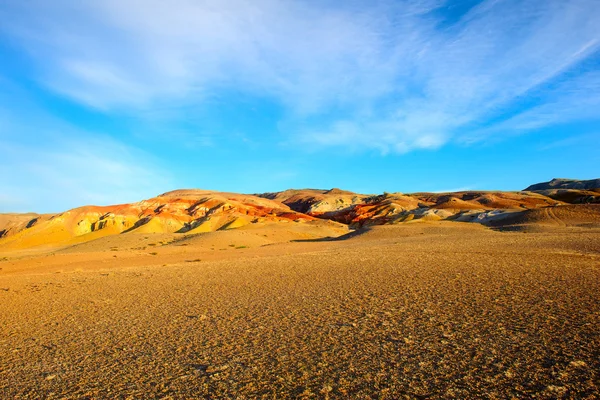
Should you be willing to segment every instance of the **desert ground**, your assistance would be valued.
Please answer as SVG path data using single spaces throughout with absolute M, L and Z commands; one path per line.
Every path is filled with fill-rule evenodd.
M 191 234 L 147 233 L 109 236 L 71 246 L 0 250 L 0 398 L 55 398 L 387 398 L 391 399 L 482 398 L 561 398 L 594 399 L 600 397 L 600 224 L 569 224 L 555 209 L 539 211 L 544 218 L 514 221 L 511 227 L 496 228 L 465 222 L 428 221 L 371 227 L 354 231 L 332 221 L 281 222 L 222 231 Z

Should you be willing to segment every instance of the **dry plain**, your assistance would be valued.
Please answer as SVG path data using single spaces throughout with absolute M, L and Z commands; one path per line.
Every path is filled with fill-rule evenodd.
M 128 235 L 126 241 L 109 237 L 70 247 L 37 253 L 5 252 L 0 267 L 0 397 L 5 398 L 574 398 L 599 398 L 600 378 L 600 229 L 553 225 L 540 228 L 498 231 L 476 224 L 441 221 L 376 227 L 347 234 L 341 226 L 318 222 L 304 224 L 292 233 L 285 223 L 261 229 L 244 228 L 196 235 L 148 234 Z M 312 228 L 327 232 L 320 237 L 309 234 Z

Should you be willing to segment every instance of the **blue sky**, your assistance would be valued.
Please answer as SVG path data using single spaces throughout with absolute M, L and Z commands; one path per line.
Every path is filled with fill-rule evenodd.
M 596 0 L 383 1 L 243 0 L 90 0 L 83 2 L 60 0 L 3 0 L 0 9 L 0 212 L 55 212 L 85 204 L 109 204 L 136 201 L 176 188 L 196 188 L 252 193 L 297 188 L 342 188 L 365 193 L 467 190 L 515 190 L 555 177 L 600 178 L 600 2 Z

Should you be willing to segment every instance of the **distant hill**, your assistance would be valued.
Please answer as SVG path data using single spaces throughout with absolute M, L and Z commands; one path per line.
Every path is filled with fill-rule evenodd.
M 562 179 L 555 178 L 551 181 L 532 185 L 525 189 L 525 191 L 534 192 L 562 202 L 573 204 L 589 204 L 600 203 L 600 179 L 586 180 Z
M 0 252 L 4 249 L 21 249 L 44 246 L 70 246 L 114 235 L 156 234 L 198 234 L 215 231 L 235 229 L 254 229 L 258 226 L 286 225 L 300 227 L 294 222 L 312 224 L 324 220 L 333 221 L 331 226 L 341 223 L 352 229 L 378 225 L 444 220 L 479 223 L 489 225 L 509 223 L 521 226 L 532 221 L 539 225 L 541 220 L 562 226 L 568 221 L 595 223 L 600 217 L 600 206 L 586 206 L 582 208 L 565 208 L 561 211 L 533 211 L 567 206 L 600 203 L 600 179 L 588 181 L 555 179 L 549 182 L 533 185 L 521 192 L 465 191 L 450 193 L 385 193 L 378 195 L 355 193 L 335 188 L 330 190 L 308 189 L 291 189 L 279 192 L 252 195 L 191 189 L 177 190 L 135 203 L 106 206 L 84 206 L 53 215 L 23 214 L 0 214 Z
M 528 191 L 537 191 L 559 189 L 568 189 L 587 190 L 600 189 L 600 179 L 584 180 L 580 180 L 557 178 L 555 178 L 548 182 L 538 183 L 530 186 L 523 190 Z

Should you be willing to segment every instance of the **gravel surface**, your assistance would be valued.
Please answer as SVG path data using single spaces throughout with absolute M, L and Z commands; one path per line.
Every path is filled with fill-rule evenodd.
M 72 268 L 61 272 L 44 265 L 55 266 L 58 256 L 40 255 L 0 262 L 0 398 L 391 398 L 425 399 L 446 398 L 560 398 L 595 399 L 600 398 L 600 231 L 567 229 L 536 233 L 498 232 L 465 224 L 443 223 L 382 227 L 341 241 L 309 241 L 221 251 L 191 246 L 158 248 L 154 263 L 128 265 L 126 252 L 108 251 L 64 255 Z M 174 252 L 184 250 L 199 257 L 181 263 Z

